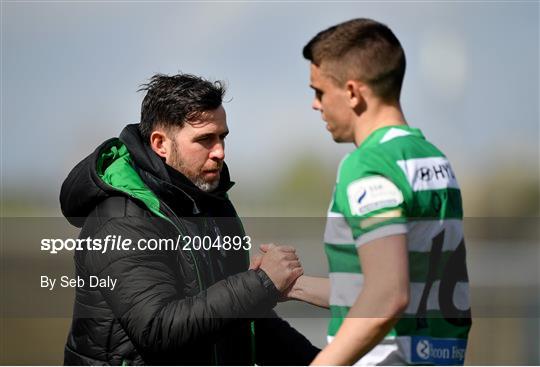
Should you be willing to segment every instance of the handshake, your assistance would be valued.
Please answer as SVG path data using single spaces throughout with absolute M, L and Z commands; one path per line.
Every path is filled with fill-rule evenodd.
M 303 269 L 296 252 L 296 248 L 289 246 L 278 246 L 274 244 L 263 244 L 259 246 L 262 254 L 258 254 L 251 258 L 249 270 L 254 270 L 261 269 L 266 273 L 282 296 L 281 300 L 285 300 L 289 299 L 294 285 L 296 281 L 303 273 Z

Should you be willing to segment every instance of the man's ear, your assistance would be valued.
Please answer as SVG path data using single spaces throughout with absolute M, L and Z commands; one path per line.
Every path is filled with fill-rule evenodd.
M 169 154 L 170 145 L 167 136 L 165 132 L 161 130 L 154 130 L 150 136 L 150 145 L 153 151 L 158 155 L 163 158 L 167 158 Z
M 355 80 L 347 80 L 345 87 L 348 94 L 349 98 L 350 107 L 355 110 L 362 108 L 366 105 L 366 95 L 369 91 L 367 86 L 363 83 L 359 81 Z

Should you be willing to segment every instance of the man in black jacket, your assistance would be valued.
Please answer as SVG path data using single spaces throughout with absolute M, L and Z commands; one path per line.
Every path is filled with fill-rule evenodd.
M 65 349 L 65 365 L 139 364 L 241 365 L 250 364 L 309 364 L 319 350 L 272 311 L 278 299 L 303 271 L 293 248 L 273 246 L 257 264 L 257 270 L 248 270 L 250 241 L 226 193 L 232 186 L 224 159 L 224 140 L 228 132 L 225 111 L 222 106 L 224 88 L 220 82 L 213 83 L 192 75 L 182 74 L 176 76 L 155 75 L 143 89 L 147 92 L 142 104 L 141 123 L 127 126 L 117 138 L 107 140 L 73 169 L 63 184 L 60 199 L 63 213 L 74 226 L 82 227 L 80 238 L 110 243 L 107 249 L 86 248 L 75 253 L 76 275 L 87 280 L 94 277 L 116 281 L 114 287 L 91 287 L 88 281 L 76 290 L 73 321 Z M 128 248 L 113 248 L 114 242 L 128 239 L 132 245 Z M 169 246 L 151 247 L 161 240 L 170 240 Z M 180 236 L 179 247 L 172 246 Z

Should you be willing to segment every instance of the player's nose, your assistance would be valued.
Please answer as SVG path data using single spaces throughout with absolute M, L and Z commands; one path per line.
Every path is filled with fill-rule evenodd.
M 319 100 L 320 99 L 314 98 L 312 104 L 312 108 L 317 111 L 320 111 L 321 109 L 321 104 Z

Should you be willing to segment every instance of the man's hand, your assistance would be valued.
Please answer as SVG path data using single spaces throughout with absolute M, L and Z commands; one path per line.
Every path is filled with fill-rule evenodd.
M 283 293 L 289 289 L 289 288 L 297 278 L 303 274 L 303 269 L 300 263 L 293 247 L 287 246 L 277 246 L 273 244 L 264 244 L 260 246 L 261 250 L 264 254 L 261 258 L 254 257 L 251 262 L 250 267 L 256 268 L 257 265 L 265 272 L 272 281 L 279 292 Z
M 279 302 L 282 302 L 290 300 L 296 300 L 306 302 L 319 307 L 325 308 L 329 308 L 330 286 L 329 278 L 322 278 L 302 275 L 296 279 L 283 291 Z M 255 270 L 259 268 L 262 262 L 263 256 L 267 251 L 270 246 L 276 246 L 274 245 L 264 244 L 260 246 L 262 254 L 257 254 L 251 258 L 249 269 L 251 270 Z
M 263 255 L 259 254 L 257 254 L 251 258 L 250 261 L 249 270 L 257 270 L 260 266 L 262 261 Z

